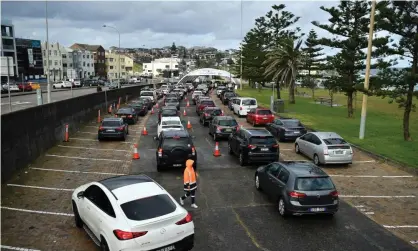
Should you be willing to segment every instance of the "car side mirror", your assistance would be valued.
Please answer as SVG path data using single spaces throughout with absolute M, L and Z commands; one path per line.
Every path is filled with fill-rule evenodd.
M 82 191 L 78 193 L 77 196 L 79 199 L 82 198 L 84 198 L 84 191 Z

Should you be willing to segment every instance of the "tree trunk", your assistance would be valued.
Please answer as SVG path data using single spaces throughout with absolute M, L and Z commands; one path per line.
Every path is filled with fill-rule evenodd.
M 411 72 L 411 76 L 412 74 L 413 78 L 409 83 L 408 87 L 408 91 L 406 99 L 404 112 L 403 119 L 403 130 L 404 140 L 407 141 L 411 141 L 411 137 L 409 129 L 410 115 L 410 114 L 412 110 L 413 99 L 413 95 L 414 87 L 416 83 L 415 79 L 415 75 L 417 70 L 417 62 L 418 58 L 414 56 Z
M 291 104 L 295 104 L 295 83 L 293 79 L 289 86 L 289 103 Z
M 276 87 L 277 99 L 281 99 L 281 95 L 280 86 L 279 79 L 277 79 L 275 83 L 276 85 Z
M 347 101 L 348 117 L 351 118 L 352 118 L 354 113 L 353 108 L 353 92 L 348 92 L 346 93 L 347 95 Z
M 315 88 L 310 89 L 312 90 L 312 99 L 315 99 Z

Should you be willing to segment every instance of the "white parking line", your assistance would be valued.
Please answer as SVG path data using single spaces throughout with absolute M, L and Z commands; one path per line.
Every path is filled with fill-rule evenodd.
M 396 226 L 390 225 L 382 225 L 386 228 L 394 229 L 401 228 L 418 228 L 418 225 L 400 225 Z
M 208 143 L 210 147 L 214 147 L 214 145 L 208 140 L 209 139 L 205 137 L 206 142 Z
M 284 149 L 280 148 L 280 150 L 289 151 L 294 151 L 294 149 Z
M 7 207 L 0 206 L 1 209 L 5 209 L 15 211 L 26 212 L 30 213 L 45 214 L 53 215 L 66 216 L 72 217 L 74 216 L 73 214 L 63 213 L 52 212 L 46 211 L 30 210 L 17 208 Z
M 411 244 L 418 244 L 418 240 L 414 241 L 410 241 Z
M 365 212 L 366 215 L 374 215 L 374 212 Z
M 412 178 L 415 176 L 384 176 L 368 175 L 328 175 L 331 177 L 344 177 L 361 178 Z
M 97 135 L 97 132 L 83 132 L 79 131 L 76 133 L 88 134 L 92 134 Z
M 346 198 L 414 198 L 417 196 L 411 195 L 406 195 L 394 196 L 390 196 L 382 195 L 384 196 L 372 195 L 339 195 L 339 197 Z
M 100 142 L 99 140 L 95 139 L 90 139 L 78 138 L 70 137 L 70 141 L 73 140 L 88 141 L 96 142 Z M 134 144 L 134 142 L 128 141 L 121 141 L 118 143 L 130 144 Z
M 45 154 L 45 156 L 50 157 L 64 158 L 75 159 L 86 160 L 103 161 L 120 162 L 126 162 L 126 160 L 109 159 L 95 158 L 91 158 L 79 157 L 69 156 L 57 155 Z
M 374 160 L 366 160 L 362 161 L 353 161 L 353 163 L 373 163 L 377 161 Z
M 7 186 L 20 187 L 25 188 L 29 188 L 40 189 L 47 190 L 64 191 L 74 191 L 74 189 L 57 188 L 48 187 L 34 186 L 25 185 L 15 184 L 7 184 Z
M 2 245 L 0 245 L 1 250 L 2 249 L 11 250 L 26 251 L 40 251 L 42 250 L 27 248 L 17 247 Z
M 98 172 L 80 171 L 67 170 L 57 169 L 52 169 L 42 168 L 30 167 L 30 169 L 44 171 L 50 171 L 61 172 L 72 173 L 87 174 L 91 174 L 106 175 L 110 175 L 117 176 L 126 175 L 128 174 L 122 173 L 114 173 L 102 172 Z
M 58 147 L 69 148 L 78 149 L 95 150 L 107 151 L 124 152 L 131 152 L 130 150 L 126 150 L 110 149 L 103 149 L 95 148 L 83 147 L 71 146 L 57 145 Z
M 354 206 L 357 208 L 364 208 L 364 205 L 357 205 L 359 206 Z

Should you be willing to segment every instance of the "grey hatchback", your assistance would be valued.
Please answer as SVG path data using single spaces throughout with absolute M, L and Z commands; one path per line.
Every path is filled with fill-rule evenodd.
M 338 211 L 339 201 L 338 193 L 334 184 L 329 176 L 319 167 L 309 162 L 293 161 L 285 162 L 273 162 L 268 165 L 259 167 L 255 173 L 255 186 L 258 190 L 262 190 L 275 200 L 277 204 L 277 208 L 280 215 L 284 217 L 290 214 L 296 215 L 313 214 L 321 214 L 332 215 Z

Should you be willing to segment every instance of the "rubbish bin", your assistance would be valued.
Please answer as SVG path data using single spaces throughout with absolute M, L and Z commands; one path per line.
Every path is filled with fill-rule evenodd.
M 284 113 L 284 100 L 280 99 L 274 101 L 274 106 L 273 108 L 276 113 Z

